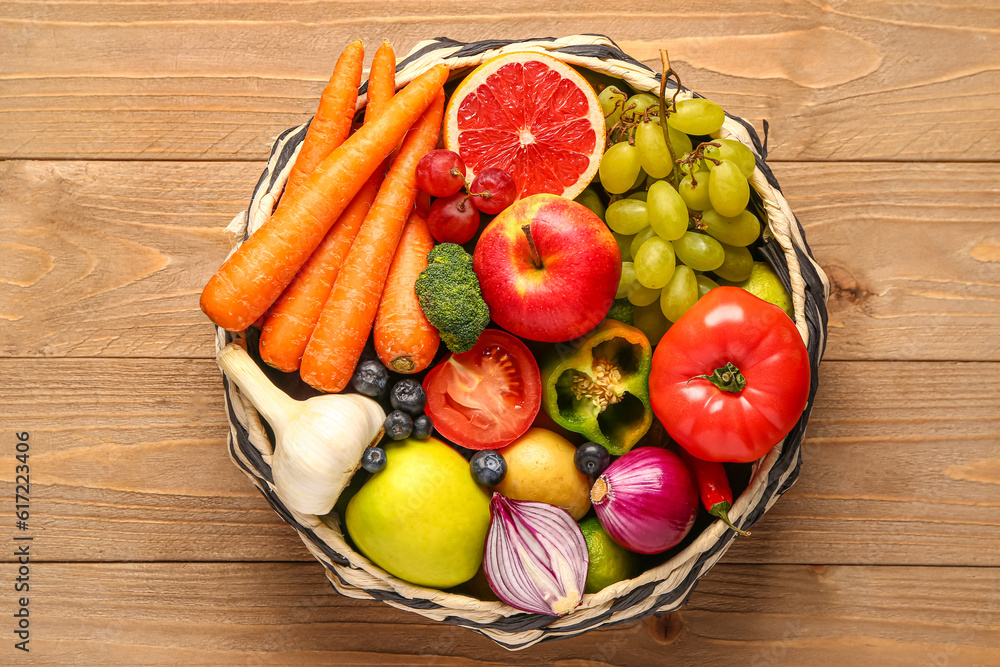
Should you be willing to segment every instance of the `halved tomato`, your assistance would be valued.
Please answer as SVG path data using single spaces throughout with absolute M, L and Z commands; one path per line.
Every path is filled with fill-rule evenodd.
M 473 348 L 467 352 L 448 356 L 428 373 L 423 383 L 427 398 L 426 412 L 433 421 L 435 429 L 444 437 L 464 447 L 474 449 L 496 449 L 512 442 L 528 429 L 538 413 L 541 396 L 540 369 L 531 353 L 519 339 L 503 331 L 488 328 L 482 334 Z

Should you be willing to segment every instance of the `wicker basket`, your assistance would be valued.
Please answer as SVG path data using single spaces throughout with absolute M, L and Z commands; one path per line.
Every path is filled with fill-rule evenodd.
M 522 612 L 502 604 L 413 585 L 387 574 L 347 544 L 335 514 L 324 518 L 298 514 L 285 506 L 273 487 L 270 465 L 272 446 L 258 414 L 233 383 L 224 378 L 231 435 L 228 446 L 233 460 L 254 483 L 278 514 L 298 532 L 304 543 L 325 568 L 332 585 L 346 597 L 373 599 L 438 621 L 480 632 L 508 649 L 522 649 L 540 641 L 577 635 L 598 627 L 630 622 L 654 613 L 673 611 L 683 604 L 702 575 L 720 559 L 736 535 L 716 520 L 675 557 L 631 580 L 622 581 L 595 594 L 585 595 L 582 603 L 573 613 L 559 618 Z M 825 345 L 829 282 L 813 259 L 803 233 L 764 160 L 767 152 L 749 122 L 728 115 L 721 135 L 741 140 L 757 153 L 757 168 L 751 183 L 762 201 L 768 229 L 762 251 L 792 294 L 796 326 L 808 347 L 812 371 L 810 399 L 805 412 L 787 437 L 754 465 L 748 487 L 736 501 L 730 515 L 736 525 L 748 529 L 796 480 L 801 462 L 800 446 L 817 387 L 818 367 Z M 397 66 L 397 85 L 403 85 L 442 60 L 455 71 L 473 67 L 503 52 L 535 50 L 621 79 L 637 90 L 658 91 L 659 75 L 626 54 L 609 39 L 598 35 L 580 35 L 563 38 L 463 43 L 443 38 L 422 42 Z M 254 189 L 250 207 L 235 218 L 229 228 L 238 244 L 267 220 L 286 179 L 306 130 L 305 125 L 282 132 L 273 146 L 268 164 Z M 235 337 L 219 328 L 216 341 L 219 350 Z M 365 102 L 366 83 L 358 102 L 359 109 Z

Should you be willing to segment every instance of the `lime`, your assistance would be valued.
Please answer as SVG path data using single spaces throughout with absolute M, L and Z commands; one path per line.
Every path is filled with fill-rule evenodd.
M 635 555 L 614 542 L 595 516 L 580 523 L 580 528 L 586 541 L 590 560 L 585 589 L 585 593 L 595 593 L 612 584 L 630 578 L 635 566 Z
M 792 306 L 791 297 L 785 289 L 780 279 L 767 262 L 754 262 L 750 277 L 742 282 L 734 283 L 735 285 L 744 289 L 761 299 L 782 308 L 788 315 L 792 316 Z

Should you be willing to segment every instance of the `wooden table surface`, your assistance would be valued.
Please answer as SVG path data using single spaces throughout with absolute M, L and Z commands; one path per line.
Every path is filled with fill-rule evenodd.
M 0 552 L 0 664 L 117 664 L 721 665 L 1000 665 L 1000 53 L 1000 4 L 839 0 L 632 2 L 291 1 L 13 0 L 0 3 L 0 507 L 4 545 Z M 484 638 L 384 606 L 338 597 L 327 583 L 321 568 L 228 459 L 220 373 L 213 359 L 212 328 L 196 305 L 200 289 L 228 251 L 222 228 L 246 202 L 276 133 L 308 119 L 340 48 L 360 36 L 372 52 L 384 37 L 403 55 L 420 39 L 442 35 L 465 41 L 581 33 L 603 32 L 650 66 L 665 45 L 687 84 L 758 126 L 770 121 L 770 162 L 833 284 L 828 345 L 798 484 L 708 573 L 682 611 L 641 623 L 507 654 Z M 15 433 L 30 433 L 30 516 L 27 532 L 15 529 Z M 30 593 L 15 593 L 15 536 L 31 536 Z M 30 597 L 30 654 L 14 648 L 20 595 Z

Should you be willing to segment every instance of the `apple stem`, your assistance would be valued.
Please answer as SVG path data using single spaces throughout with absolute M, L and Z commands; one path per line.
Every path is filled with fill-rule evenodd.
M 533 264 L 538 269 L 542 268 L 542 263 L 532 236 L 531 229 L 531 224 L 527 223 L 521 227 L 527 241 Z

